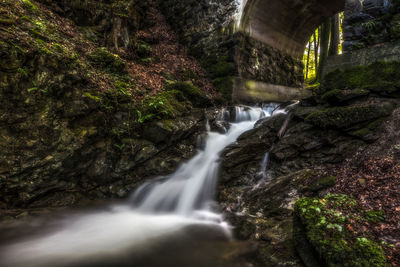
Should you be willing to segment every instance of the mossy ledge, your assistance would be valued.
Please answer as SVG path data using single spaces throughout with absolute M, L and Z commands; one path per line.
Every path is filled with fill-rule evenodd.
M 344 90 L 348 90 L 363 89 L 386 96 L 396 96 L 400 88 L 400 74 L 398 70 L 400 69 L 400 62 L 395 61 L 391 62 L 376 62 L 366 66 L 358 66 L 342 70 L 338 69 L 326 75 L 321 85 L 322 93 L 337 89 Z
M 305 121 L 322 128 L 346 128 L 356 124 L 364 122 L 369 121 L 382 117 L 390 115 L 395 107 L 395 105 L 389 102 L 385 102 L 380 104 L 372 104 L 360 106 L 334 107 L 321 110 L 317 111 L 311 114 L 306 117 Z
M 360 208 L 355 200 L 349 196 L 336 194 L 328 194 L 323 198 L 302 198 L 297 201 L 295 205 L 295 214 L 304 227 L 307 239 L 316 251 L 321 261 L 330 267 L 339 266 L 367 266 L 384 267 L 388 266 L 382 245 L 368 236 L 357 236 L 352 233 L 350 222 L 353 217 L 357 217 L 357 220 L 370 220 L 370 217 L 381 219 L 382 215 L 381 211 L 365 211 Z

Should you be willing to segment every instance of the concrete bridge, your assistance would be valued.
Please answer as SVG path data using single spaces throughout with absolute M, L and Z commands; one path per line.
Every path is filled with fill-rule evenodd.
M 252 102 L 297 99 L 305 96 L 303 88 L 303 68 L 302 57 L 307 43 L 316 28 L 333 15 L 346 9 L 345 16 L 351 16 L 362 11 L 362 4 L 360 0 L 243 0 L 239 5 L 237 0 L 161 0 L 160 6 L 170 23 L 178 33 L 181 39 L 188 48 L 190 53 L 198 58 L 214 80 L 214 84 L 224 93 L 226 98 L 232 97 L 235 102 Z M 384 0 L 363 0 L 369 7 L 382 6 Z

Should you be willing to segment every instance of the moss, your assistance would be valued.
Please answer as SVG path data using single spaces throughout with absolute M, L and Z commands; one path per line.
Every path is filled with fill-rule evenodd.
M 223 77 L 215 79 L 213 81 L 214 86 L 218 89 L 216 90 L 222 94 L 222 99 L 227 102 L 231 102 L 232 100 L 233 81 L 233 77 L 229 76 L 225 77 Z
M 318 191 L 331 187 L 335 185 L 336 181 L 337 180 L 335 176 L 326 176 L 328 177 L 323 177 L 319 179 L 313 184 L 310 186 L 310 190 L 313 191 Z
M 148 65 L 152 63 L 153 59 L 150 57 L 146 58 L 141 58 L 139 61 L 140 63 L 144 65 Z
M 319 90 L 321 85 L 319 84 L 321 83 L 316 83 L 312 84 L 309 84 L 305 86 L 306 91 L 307 90 L 311 90 L 309 91 L 315 92 Z
M 169 91 L 165 91 L 145 98 L 137 109 L 138 121 L 142 123 L 143 122 L 150 121 L 156 119 L 170 119 L 175 118 L 183 114 L 188 112 L 191 108 L 191 104 L 187 101 L 182 92 L 175 90 L 171 90 Z
M 376 62 L 366 66 L 359 66 L 341 70 L 338 69 L 330 73 L 325 76 L 321 86 L 323 92 L 335 89 L 345 89 L 349 90 L 358 89 L 374 90 L 376 92 L 380 92 L 384 93 L 396 91 L 400 88 L 400 73 L 397 71 L 400 67 L 400 62 L 395 61 L 391 62 Z
M 374 132 L 384 121 L 383 117 L 370 123 L 364 127 L 360 129 L 353 131 L 348 134 L 350 134 L 357 137 L 365 139 L 370 135 L 374 133 Z
M 235 66 L 233 62 L 226 56 L 211 56 L 201 61 L 202 66 L 206 69 L 212 78 L 222 77 L 227 76 L 233 75 L 235 72 Z
M 378 118 L 390 115 L 395 106 L 390 103 L 385 103 L 383 104 L 373 104 L 362 106 L 336 107 L 318 111 L 313 113 L 306 117 L 306 121 L 320 127 L 325 128 L 331 127 L 336 128 L 346 128 L 358 123 L 372 120 Z
M 28 8 L 29 10 L 37 12 L 39 10 L 37 6 L 30 1 L 28 0 L 24 0 L 22 1 L 24 6 Z
M 13 25 L 16 23 L 14 19 L 8 18 L 0 18 L 0 24 L 8 26 Z
M 339 104 L 344 103 L 351 100 L 368 95 L 369 94 L 369 90 L 361 89 L 347 90 L 333 89 L 323 94 L 321 98 L 322 100 L 332 104 Z
M 135 51 L 138 57 L 141 58 L 150 58 L 152 54 L 152 49 L 150 45 L 144 42 L 139 42 L 141 43 L 138 43 L 135 49 Z
M 96 101 L 100 101 L 102 100 L 101 97 L 94 95 L 89 92 L 85 92 L 84 95 L 85 96 Z
M 199 107 L 206 107 L 211 105 L 211 103 L 210 99 L 206 96 L 204 92 L 202 91 L 196 86 L 191 82 L 175 82 L 167 85 L 166 84 L 165 90 L 169 91 L 173 90 L 177 90 L 183 93 L 183 94 L 188 100 L 192 102 L 194 106 Z
M 382 246 L 377 242 L 365 236 L 356 236 L 348 230 L 349 220 L 350 216 L 359 216 L 356 211 L 360 209 L 354 199 L 346 195 L 328 194 L 323 199 L 315 198 L 302 198 L 297 201 L 295 205 L 295 213 L 305 227 L 306 235 L 308 240 L 326 264 L 328 266 L 377 266 L 381 267 L 388 266 Z M 346 210 L 346 215 L 341 211 Z
M 126 64 L 118 55 L 110 53 L 107 49 L 103 47 L 104 48 L 99 48 L 94 51 L 90 54 L 88 56 L 89 62 L 94 66 L 100 69 L 108 72 L 114 74 L 126 74 L 127 72 L 127 68 Z

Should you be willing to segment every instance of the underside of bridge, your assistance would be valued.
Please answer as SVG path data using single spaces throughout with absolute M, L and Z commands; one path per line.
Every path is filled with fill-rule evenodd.
M 345 0 L 248 0 L 245 7 L 242 18 L 242 26 L 244 31 L 253 38 L 258 40 L 285 53 L 298 58 L 302 57 L 307 42 L 314 31 L 320 25 L 328 18 L 339 12 L 343 11 L 345 6 Z
M 300 98 L 299 89 L 302 88 L 304 78 L 302 58 L 306 44 L 315 29 L 327 19 L 337 13 L 344 10 L 346 2 L 359 0 L 243 0 L 243 10 L 237 0 L 202 0 L 192 1 L 170 0 L 163 0 L 159 2 L 168 20 L 177 32 L 185 45 L 189 48 L 189 52 L 201 61 L 203 66 L 209 73 L 215 85 L 223 94 L 226 99 L 232 98 L 237 102 L 249 102 L 270 101 L 280 99 L 284 91 L 293 98 Z M 238 29 L 238 13 L 242 9 L 239 30 Z M 275 91 L 276 96 L 271 98 Z

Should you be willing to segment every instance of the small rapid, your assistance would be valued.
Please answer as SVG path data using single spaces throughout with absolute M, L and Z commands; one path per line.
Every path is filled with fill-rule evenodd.
M 110 206 L 104 210 L 72 215 L 58 221 L 57 228 L 35 237 L 23 238 L 16 242 L 3 246 L 0 251 L 0 266 L 103 266 L 92 259 L 107 259 L 115 257 L 119 258 L 121 253 L 127 252 L 129 265 L 136 262 L 136 266 L 151 266 L 147 260 L 143 265 L 139 259 L 153 255 L 149 251 L 163 251 L 158 245 L 164 242 L 171 242 L 171 238 L 187 240 L 187 236 L 183 237 L 182 233 L 189 229 L 196 228 L 196 238 L 192 233 L 189 239 L 199 239 L 198 235 L 212 240 L 211 234 L 228 241 L 230 237 L 230 227 L 223 219 L 214 201 L 217 185 L 220 156 L 221 152 L 228 146 L 236 141 L 241 134 L 252 129 L 257 121 L 262 118 L 271 116 L 277 109 L 278 105 L 272 104 L 261 108 L 255 107 L 238 106 L 233 110 L 224 109 L 220 113 L 219 120 L 230 120 L 230 126 L 224 134 L 208 130 L 205 144 L 192 159 L 180 166 L 175 173 L 165 177 L 159 177 L 145 183 L 134 192 L 127 202 Z M 100 260 L 104 266 L 122 266 L 124 264 L 114 263 L 106 264 L 107 260 Z M 189 244 L 185 249 L 190 249 Z

